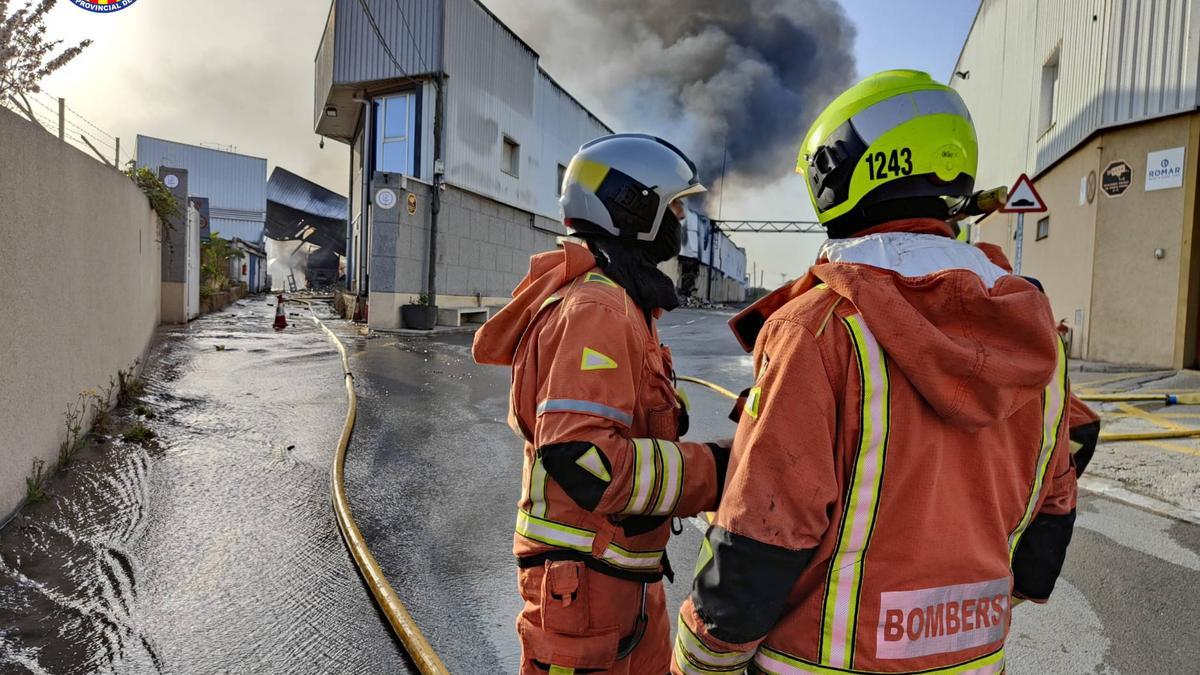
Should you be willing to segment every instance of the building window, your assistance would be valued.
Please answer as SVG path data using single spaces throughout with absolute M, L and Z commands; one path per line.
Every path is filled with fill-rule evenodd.
M 376 99 L 375 151 L 375 169 L 379 171 L 416 176 L 417 114 L 417 96 L 411 92 Z
M 1046 217 L 1039 220 L 1037 224 L 1037 232 L 1036 239 L 1039 240 L 1045 239 L 1049 236 L 1050 224 L 1050 217 Z
M 1055 124 L 1057 116 L 1057 106 L 1059 91 L 1059 67 L 1061 46 L 1055 48 L 1053 52 L 1042 68 L 1042 76 L 1040 98 L 1039 134 L 1046 132 Z
M 558 183 L 557 194 L 561 197 L 563 193 L 563 188 L 565 181 L 567 167 L 561 164 L 558 164 L 557 171 L 557 177 Z
M 501 160 L 501 167 L 504 172 L 514 177 L 519 177 L 520 155 L 520 146 L 514 139 L 504 135 Z

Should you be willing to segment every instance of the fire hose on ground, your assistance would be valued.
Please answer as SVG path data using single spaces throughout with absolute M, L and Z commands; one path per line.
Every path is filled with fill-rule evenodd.
M 1083 394 L 1078 396 L 1082 401 L 1105 402 L 1127 402 L 1132 401 L 1161 402 L 1167 405 L 1200 405 L 1200 392 L 1182 392 L 1174 394 Z M 1099 437 L 1100 443 L 1161 440 L 1196 437 L 1200 437 L 1200 429 L 1178 429 L 1165 431 L 1126 433 L 1102 433 Z M 714 383 L 699 378 L 688 376 L 676 376 L 679 381 L 695 384 L 705 387 L 728 399 L 737 400 L 739 395 Z
M 334 457 L 331 474 L 331 500 L 340 532 L 363 578 L 379 607 L 415 665 L 423 675 L 448 675 L 449 671 L 434 650 L 388 581 L 367 545 L 363 536 L 352 515 L 345 490 L 344 477 L 345 456 L 354 428 L 357 410 L 357 401 L 353 378 L 344 344 L 316 315 L 311 302 L 293 298 L 291 301 L 308 305 L 313 320 L 335 345 L 340 353 L 348 402 L 347 412 Z

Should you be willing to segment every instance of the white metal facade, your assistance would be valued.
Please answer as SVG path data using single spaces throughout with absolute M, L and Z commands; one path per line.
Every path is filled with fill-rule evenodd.
M 435 90 L 431 77 L 445 58 L 444 183 L 542 218 L 558 220 L 559 172 L 585 142 L 613 132 L 540 68 L 538 54 L 477 0 L 334 0 L 315 59 L 315 124 L 317 132 L 351 144 L 350 247 L 351 277 L 362 278 L 371 256 L 370 237 L 363 236 L 372 210 L 368 195 L 376 144 L 373 106 L 385 97 L 409 90 L 419 95 L 418 180 L 432 182 Z M 732 279 L 744 282 L 745 252 L 719 233 L 714 264 Z M 503 161 L 506 140 L 518 144 L 517 172 L 506 171 Z M 362 5 L 364 1 L 399 67 L 384 50 Z M 439 22 L 445 7 L 444 49 Z M 707 252 L 693 256 L 708 264 Z M 326 109 L 337 109 L 332 118 Z
M 1009 185 L 1021 171 L 1034 175 L 1060 160 L 1098 129 L 1194 110 L 1197 106 L 1197 70 L 1200 65 L 1200 24 L 1195 16 L 1200 0 L 983 0 L 949 84 L 961 93 L 971 111 L 980 140 L 980 168 L 977 184 L 980 188 Z M 1044 98 L 1043 69 L 1057 58 L 1058 92 L 1053 125 L 1042 129 Z
M 450 183 L 522 209 L 550 218 L 558 218 L 558 165 L 565 165 L 584 142 L 613 132 L 561 88 L 538 65 L 538 54 L 475 0 L 446 0 L 447 68 L 448 75 L 446 92 L 447 132 L 445 138 L 446 181 Z M 519 145 L 519 171 L 516 177 L 501 170 L 502 147 L 506 137 Z
M 219 233 L 222 238 L 231 239 L 235 237 L 254 242 L 262 242 L 264 234 L 266 203 L 267 159 L 248 156 L 139 135 L 137 139 L 137 166 L 149 168 L 156 173 L 161 166 L 188 169 L 188 189 L 190 196 L 207 197 L 210 201 L 210 231 Z

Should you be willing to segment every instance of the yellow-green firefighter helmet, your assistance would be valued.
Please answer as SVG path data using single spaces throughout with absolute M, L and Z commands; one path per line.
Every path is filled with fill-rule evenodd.
M 964 198 L 972 195 L 977 167 L 977 138 L 969 113 L 958 92 L 933 80 L 927 73 L 909 70 L 889 70 L 868 77 L 836 98 L 818 117 L 807 134 L 798 159 L 797 172 L 804 175 L 817 216 L 832 237 L 845 237 L 885 221 L 914 217 L 945 217 L 945 198 Z

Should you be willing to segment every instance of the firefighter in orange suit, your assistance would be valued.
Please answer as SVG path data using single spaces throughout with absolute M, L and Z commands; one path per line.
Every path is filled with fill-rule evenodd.
M 675 385 L 670 351 L 659 343 L 655 318 L 679 305 L 673 282 L 656 267 L 680 252 L 682 208 L 678 200 L 704 191 L 691 161 L 672 145 L 648 135 L 624 134 L 600 138 L 582 147 L 567 169 L 561 202 L 566 230 L 587 244 L 566 243 L 558 250 L 534 256 L 527 277 L 514 291 L 513 300 L 477 333 L 473 351 L 476 362 L 513 367 L 509 424 L 524 441 L 524 473 L 514 540 L 520 592 L 525 604 L 516 624 L 522 647 L 521 673 L 665 673 L 670 667 L 670 633 L 661 578 L 672 574 L 665 553 L 671 518 L 715 509 L 728 457 L 727 447 L 679 441 L 687 426 L 687 415 Z
M 675 673 L 1002 673 L 1012 598 L 1046 601 L 1061 569 L 1073 528 L 1076 491 L 1067 431 L 1069 388 L 1066 357 L 1046 297 L 1029 281 L 1000 269 L 978 248 L 956 241 L 946 219 L 948 206 L 972 195 L 978 148 L 970 116 L 957 93 L 917 71 L 887 71 L 868 78 L 839 97 L 819 116 L 805 141 L 799 162 L 817 213 L 830 234 L 817 263 L 798 281 L 771 294 L 735 318 L 731 326 L 753 357 L 756 381 L 744 398 L 722 501 L 703 543 L 692 593 L 681 610 L 672 668 Z

